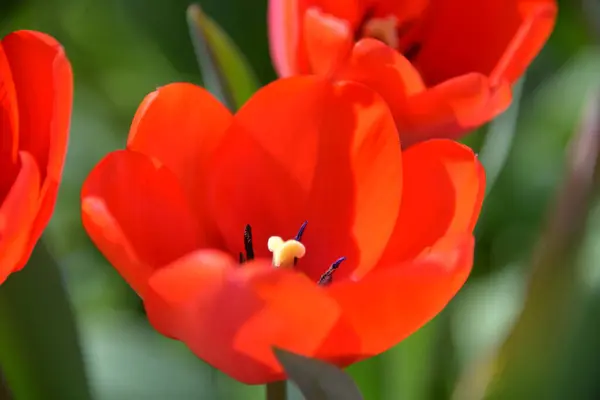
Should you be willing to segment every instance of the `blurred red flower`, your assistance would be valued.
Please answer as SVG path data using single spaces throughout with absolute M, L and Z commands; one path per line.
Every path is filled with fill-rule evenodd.
M 480 211 L 485 186 L 483 169 L 470 149 L 451 140 L 439 139 L 423 142 L 401 152 L 396 127 L 386 103 L 371 89 L 353 82 L 334 83 L 318 75 L 281 79 L 259 90 L 235 116 L 203 89 L 191 84 L 177 83 L 164 86 L 146 97 L 134 118 L 126 150 L 111 152 L 92 170 L 82 189 L 83 223 L 92 240 L 143 300 L 150 322 L 164 335 L 185 342 L 198 357 L 242 382 L 255 384 L 282 379 L 283 373 L 272 352 L 272 345 L 343 366 L 382 352 L 401 341 L 441 311 L 467 279 L 472 265 L 473 241 L 472 232 Z
M 271 52 L 275 67 L 280 76 L 314 73 L 327 74 L 339 80 L 352 79 L 366 84 L 380 93 L 389 104 L 399 129 L 403 146 L 434 137 L 456 138 L 490 120 L 505 110 L 511 102 L 511 85 L 520 77 L 543 46 L 553 28 L 557 12 L 556 0 L 269 0 L 269 24 Z
M 22 268 L 26 263 L 36 243 L 52 215 L 61 178 L 66 151 L 72 103 L 72 71 L 63 49 L 54 39 L 42 33 L 31 31 L 16 31 L 3 38 L 0 43 L 0 257 L 0 283 L 4 282 L 9 274 Z

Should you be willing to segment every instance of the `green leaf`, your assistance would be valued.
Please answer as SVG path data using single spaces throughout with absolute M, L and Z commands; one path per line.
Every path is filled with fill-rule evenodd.
M 15 399 L 24 400 L 45 400 L 51 397 L 63 400 L 86 400 L 91 398 L 79 342 L 79 338 L 68 297 L 58 266 L 41 241 L 36 247 L 26 267 L 21 271 L 10 276 L 0 289 L 0 364 L 7 383 Z
M 296 384 L 306 399 L 333 400 L 362 400 L 363 398 L 359 390 L 351 377 L 342 370 L 332 365 L 319 360 L 313 359 L 299 355 L 280 349 L 274 349 L 275 356 L 283 367 L 290 380 Z
M 353 379 L 360 389 L 364 397 L 368 399 L 384 399 L 383 395 L 385 383 L 385 375 L 383 357 L 385 355 L 381 354 L 354 364 L 347 368 L 347 372 Z
M 187 19 L 198 62 L 200 66 L 205 87 L 233 111 L 241 107 L 260 86 L 255 74 L 246 58 L 230 38 L 217 23 L 205 15 L 199 5 L 191 4 L 187 11 Z

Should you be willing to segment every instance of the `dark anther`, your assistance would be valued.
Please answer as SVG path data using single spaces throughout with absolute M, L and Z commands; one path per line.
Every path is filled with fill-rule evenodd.
M 332 264 L 326 272 L 322 274 L 318 282 L 319 285 L 324 286 L 328 285 L 332 282 L 333 274 L 339 267 L 342 262 L 346 259 L 345 257 L 341 257 Z
M 242 264 L 246 261 L 244 254 L 241 251 L 239 254 L 239 263 Z
M 305 221 L 301 226 L 295 238 L 295 240 L 300 242 L 301 240 L 308 221 Z
M 246 255 L 247 262 L 254 259 L 254 253 L 252 239 L 252 232 L 251 227 L 249 224 L 245 226 L 244 233 L 244 244 Z

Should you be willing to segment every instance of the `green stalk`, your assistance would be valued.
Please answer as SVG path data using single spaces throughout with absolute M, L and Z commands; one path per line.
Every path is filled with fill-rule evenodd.
M 65 400 L 87 400 L 92 398 L 88 385 L 74 317 L 58 266 L 41 241 L 35 248 L 27 266 L 23 270 L 12 275 L 0 288 L 0 365 L 8 386 L 15 399 L 24 400 L 46 400 L 50 398 Z

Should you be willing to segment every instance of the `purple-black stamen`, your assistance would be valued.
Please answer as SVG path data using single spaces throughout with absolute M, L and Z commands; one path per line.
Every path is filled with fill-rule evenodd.
M 333 274 L 339 267 L 342 262 L 346 260 L 346 257 L 341 257 L 332 264 L 325 273 L 322 274 L 318 282 L 319 285 L 324 286 L 328 285 L 332 282 Z
M 295 238 L 296 241 L 300 242 L 301 240 L 308 221 L 304 221 L 299 230 Z
M 304 221 L 299 230 L 295 238 L 296 241 L 301 242 L 302 237 L 306 227 L 308 221 Z M 298 258 L 294 258 L 294 266 L 297 264 L 298 260 Z
M 242 264 L 246 261 L 244 254 L 241 251 L 239 254 L 239 263 Z
M 245 226 L 244 233 L 244 246 L 246 254 L 246 260 L 249 261 L 254 259 L 254 253 L 252 239 L 252 232 L 251 227 L 249 224 Z

